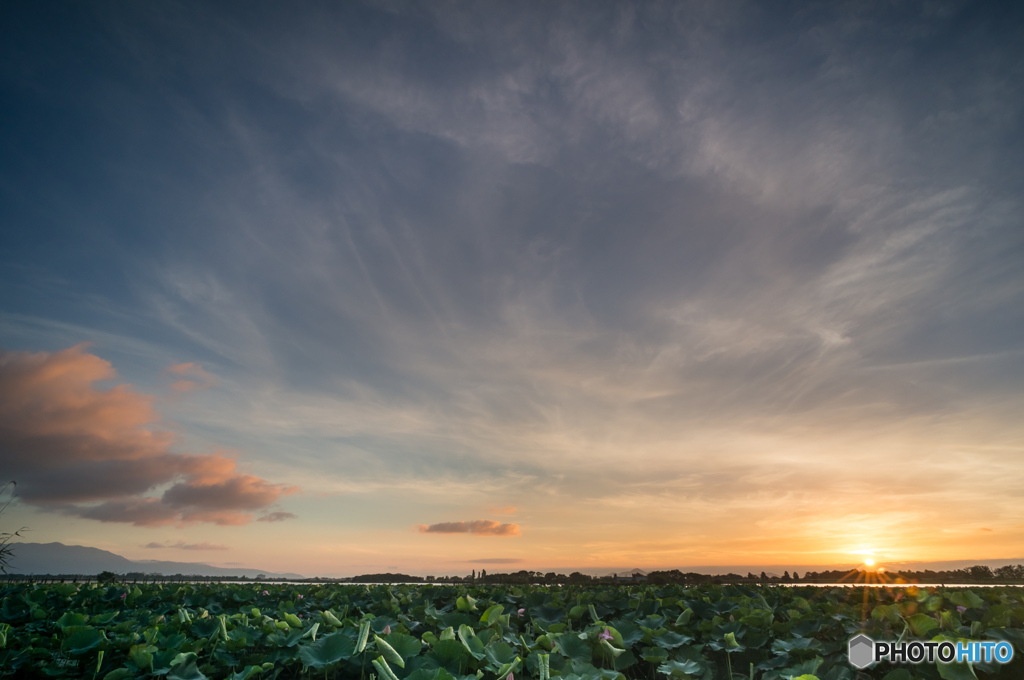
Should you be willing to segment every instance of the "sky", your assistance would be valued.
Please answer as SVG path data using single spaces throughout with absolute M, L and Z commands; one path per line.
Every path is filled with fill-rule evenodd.
M 0 478 L 18 483 L 0 530 L 28 527 L 23 540 L 93 546 L 136 559 L 194 561 L 321 575 L 490 571 L 654 569 L 709 565 L 809 565 L 1024 558 L 1024 4 L 987 2 L 413 2 L 156 2 L 4 3 L 0 23 Z

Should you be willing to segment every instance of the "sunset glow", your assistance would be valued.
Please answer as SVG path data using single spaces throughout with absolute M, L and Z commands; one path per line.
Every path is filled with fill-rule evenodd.
M 792 4 L 770 10 L 755 3 L 417 3 L 224 4 L 143 2 L 123 5 L 12 3 L 3 8 L 0 134 L 0 484 L 16 480 L 16 497 L 2 518 L 28 542 L 85 545 L 137 560 L 196 562 L 322 576 L 366 573 L 465 574 L 473 570 L 618 571 L 710 567 L 744 573 L 870 568 L 877 579 L 905 564 L 1024 559 L 1024 179 L 1019 37 L 990 8 L 952 5 L 929 9 Z

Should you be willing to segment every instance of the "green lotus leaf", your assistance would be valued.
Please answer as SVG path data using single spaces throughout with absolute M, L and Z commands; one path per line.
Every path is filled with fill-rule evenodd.
M 196 654 L 189 654 L 182 662 L 174 666 L 167 675 L 167 680 L 207 680 L 207 676 L 198 670 L 197 659 Z
M 427 655 L 435 661 L 440 666 L 454 673 L 461 673 L 460 664 L 464 663 L 469 654 L 465 647 L 460 641 L 453 639 L 446 640 L 442 639 L 435 644 Z
M 939 627 L 939 624 L 933 617 L 923 613 L 918 613 L 906 619 L 914 635 L 919 637 L 923 637 L 927 636 L 929 632 Z
M 286 632 L 273 633 L 266 636 L 266 642 L 281 648 L 289 648 L 295 646 L 302 639 L 304 634 L 301 630 L 292 629 Z
M 818 640 L 811 638 L 796 638 L 788 640 L 777 639 L 773 642 L 772 651 L 777 654 L 782 653 L 790 653 L 796 651 L 813 651 L 821 648 L 821 644 Z
M 255 676 L 263 673 L 263 669 L 259 666 L 253 665 L 248 665 L 241 671 L 235 672 L 228 676 L 229 680 L 250 680 Z
M 458 638 L 473 657 L 479 661 L 485 657 L 484 642 L 476 636 L 473 630 L 470 626 L 464 624 L 459 626 Z
M 484 648 L 483 652 L 489 663 L 493 668 L 499 668 L 511 662 L 518 657 L 517 651 L 510 645 L 502 641 L 491 644 Z
M 580 639 L 574 634 L 565 634 L 557 638 L 557 651 L 574 662 L 585 663 L 590 663 L 593 659 L 591 647 L 584 641 Z
M 341 631 L 323 636 L 315 642 L 307 645 L 300 645 L 298 652 L 298 656 L 304 667 L 323 668 L 352 657 L 355 651 L 355 641 Z
M 615 670 L 609 669 L 597 668 L 590 664 L 572 662 L 572 673 L 562 673 L 562 680 L 571 680 L 575 678 L 578 680 L 625 680 L 625 676 L 621 673 Z
M 650 638 L 654 645 L 668 649 L 674 649 L 690 642 L 694 639 L 692 637 L 672 632 L 667 632 L 659 636 Z
M 949 600 L 955 605 L 970 608 L 982 608 L 985 601 L 971 590 L 966 589 L 955 591 L 949 596 Z
M 453 676 L 442 668 L 421 668 L 414 671 L 407 676 L 405 680 L 453 680 Z
M 153 665 L 154 661 L 153 652 L 159 651 L 156 649 L 158 648 L 145 644 L 131 646 L 129 653 L 129 658 L 136 667 L 141 670 L 153 670 Z
M 125 680 L 134 677 L 134 672 L 127 668 L 120 668 L 109 672 L 103 676 L 103 680 Z
M 820 657 L 816 657 L 780 671 L 781 678 L 787 678 L 791 676 L 796 677 L 808 675 L 813 677 L 824 660 Z
M 504 606 L 496 604 L 488 608 L 481 617 L 480 621 L 484 623 L 491 624 L 497 622 L 504 611 Z
M 90 626 L 70 626 L 64 629 L 65 637 L 61 646 L 62 651 L 75 655 L 79 655 L 98 648 L 107 641 L 105 633 L 100 630 Z
M 105 625 L 117 618 L 120 612 L 115 610 L 93 616 L 91 619 L 92 625 Z
M 504 680 L 507 678 L 517 670 L 521 662 L 521 658 L 517 656 L 511 661 L 503 665 L 497 670 L 496 674 L 497 680 Z
M 342 622 L 338 620 L 332 612 L 328 610 L 324 610 L 320 612 L 321 621 L 326 625 L 334 626 L 339 628 L 343 626 Z
M 419 655 L 422 649 L 422 644 L 419 640 L 412 636 L 400 633 L 392 633 L 382 638 L 406 661 Z
M 462 625 L 472 625 L 475 621 L 473 617 L 461 612 L 453 612 L 451 613 L 443 614 L 439 619 L 441 627 L 449 627 L 455 629 Z
M 978 680 L 977 676 L 969 663 L 956 663 L 944 664 L 940 662 L 936 664 L 940 675 L 943 680 Z
M 913 676 L 906 668 L 898 668 L 891 671 L 884 676 L 882 680 L 913 680 Z
M 66 611 L 55 623 L 56 626 L 62 630 L 68 627 L 75 626 L 84 626 L 89 619 L 89 616 L 81 613 Z
M 687 678 L 690 676 L 699 676 L 703 671 L 703 667 L 698 662 L 689 660 L 683 661 L 670 660 L 658 666 L 657 671 L 662 674 L 669 675 L 676 677 Z
M 219 630 L 219 624 L 217 620 L 213 619 L 201 619 L 193 622 L 191 626 L 192 636 L 200 638 L 209 638 L 216 632 Z
M 615 659 L 626 650 L 615 647 L 606 639 L 600 639 L 599 644 L 600 650 L 606 658 Z
M 564 622 L 568 616 L 564 609 L 551 607 L 544 605 L 533 607 L 528 612 L 533 621 L 545 627 L 558 623 Z

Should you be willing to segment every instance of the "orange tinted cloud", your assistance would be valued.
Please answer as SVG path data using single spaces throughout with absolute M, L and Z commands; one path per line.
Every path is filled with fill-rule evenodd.
M 517 536 L 522 534 L 520 528 L 517 524 L 502 523 L 492 520 L 474 520 L 470 521 L 447 522 L 430 525 L 416 525 L 419 533 L 438 533 L 443 534 L 466 533 L 475 535 L 498 536 Z
M 160 422 L 153 405 L 153 397 L 133 391 L 128 384 L 100 390 L 94 384 L 117 376 L 110 363 L 85 351 L 82 344 L 56 353 L 0 352 L 0 469 L 19 482 L 19 495 L 24 502 L 103 522 L 128 522 L 142 526 L 206 522 L 224 525 L 245 524 L 253 519 L 252 512 L 265 508 L 297 489 L 238 472 L 236 460 L 219 453 L 200 455 L 173 453 L 174 435 L 152 427 Z M 185 363 L 180 371 L 192 375 L 207 375 L 200 367 Z M 145 495 L 156 487 L 172 484 L 160 497 Z
M 165 369 L 168 373 L 183 377 L 170 385 L 174 391 L 182 393 L 197 390 L 207 389 L 217 384 L 216 377 L 206 371 L 198 364 L 190 362 L 170 366 Z

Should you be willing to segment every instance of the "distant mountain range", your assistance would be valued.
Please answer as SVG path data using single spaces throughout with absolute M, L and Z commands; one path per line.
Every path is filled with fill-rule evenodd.
M 225 568 L 199 563 L 164 561 L 133 561 L 109 551 L 90 547 L 70 545 L 55 542 L 46 544 L 32 543 L 21 543 L 11 544 L 13 555 L 10 561 L 9 571 L 14 574 L 69 574 L 92 575 L 105 571 L 121 574 L 136 572 L 152 574 L 174 575 L 178 574 L 214 577 L 245 576 L 252 578 L 261 573 L 268 579 L 281 579 L 304 578 L 298 573 L 279 573 L 253 568 Z

